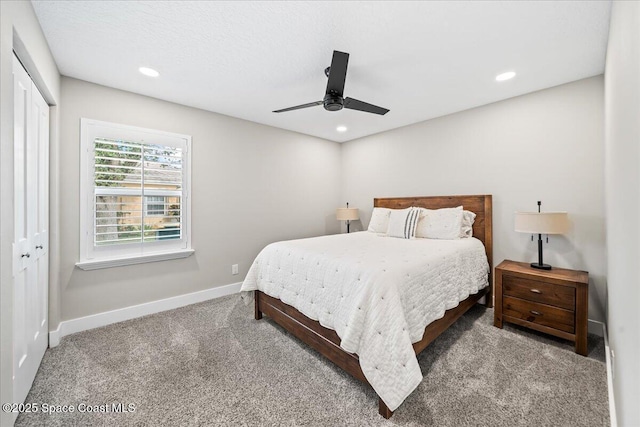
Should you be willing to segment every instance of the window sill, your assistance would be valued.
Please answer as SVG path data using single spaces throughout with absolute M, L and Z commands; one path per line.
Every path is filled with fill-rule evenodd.
M 167 252 L 153 253 L 145 255 L 133 256 L 95 260 L 83 261 L 75 264 L 77 267 L 83 270 L 92 270 L 123 266 L 168 260 L 186 258 L 193 254 L 196 251 L 192 249 L 182 249 L 184 250 L 179 250 Z

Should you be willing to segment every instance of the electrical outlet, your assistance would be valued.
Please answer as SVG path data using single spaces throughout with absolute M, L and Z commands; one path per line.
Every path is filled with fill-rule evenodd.
M 233 264 L 232 267 L 232 275 L 237 275 L 238 273 L 238 264 Z

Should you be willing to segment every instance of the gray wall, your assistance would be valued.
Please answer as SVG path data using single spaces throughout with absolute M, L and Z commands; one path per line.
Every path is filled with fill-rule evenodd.
M 62 167 L 60 173 L 60 187 L 64 189 L 60 204 L 61 248 L 60 272 L 62 320 L 70 319 L 241 281 L 258 252 L 270 242 L 339 232 L 339 224 L 335 219 L 335 209 L 340 203 L 340 144 L 192 108 L 64 77 L 62 81 L 62 109 L 60 130 Z M 81 117 L 192 135 L 192 245 L 196 252 L 193 256 L 183 259 L 83 272 L 75 267 L 79 252 L 79 133 Z M 231 264 L 239 264 L 239 275 L 231 276 Z
M 640 317 L 639 313 L 640 297 L 640 78 L 640 2 L 613 2 L 605 73 L 606 151 L 605 171 L 607 204 L 608 300 L 608 327 L 610 346 L 615 355 L 613 362 L 613 379 L 618 423 L 622 426 L 640 426 Z
M 368 226 L 373 197 L 463 194 L 493 194 L 494 260 L 496 265 L 504 259 L 523 261 L 537 261 L 537 246 L 528 235 L 514 232 L 514 211 L 535 211 L 536 201 L 541 200 L 545 211 L 569 211 L 572 230 L 564 236 L 549 236 L 549 245 L 545 244 L 545 262 L 560 267 L 588 270 L 591 276 L 589 318 L 603 321 L 606 294 L 603 174 L 603 77 L 598 76 L 420 123 L 342 144 L 343 198 L 361 209 L 362 227 Z
M 14 231 L 13 212 L 13 96 L 12 50 L 16 50 L 29 73 L 48 103 L 57 104 L 59 100 L 60 77 L 58 71 L 30 2 L 0 1 L 0 197 L 0 281 L 0 379 L 0 402 L 13 402 L 12 374 L 13 292 L 12 249 Z M 53 108 L 51 114 L 51 142 L 55 147 L 57 127 L 57 110 Z M 12 425 L 12 414 L 1 411 L 0 416 L 0 426 Z M 55 227 L 50 227 L 50 247 L 55 246 L 56 232 Z M 58 313 L 56 296 L 52 296 L 51 301 L 54 307 L 50 312 L 55 317 Z M 56 166 L 52 166 L 52 174 Z

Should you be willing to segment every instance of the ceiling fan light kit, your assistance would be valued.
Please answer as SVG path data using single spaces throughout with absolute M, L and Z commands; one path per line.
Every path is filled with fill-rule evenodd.
M 325 74 L 328 78 L 326 91 L 323 100 L 300 105 L 283 109 L 272 111 L 275 113 L 279 113 L 317 106 L 322 105 L 326 111 L 339 111 L 345 108 L 381 115 L 385 114 L 390 110 L 351 98 L 343 98 L 349 54 L 344 52 L 334 51 L 331 66 L 325 69 Z

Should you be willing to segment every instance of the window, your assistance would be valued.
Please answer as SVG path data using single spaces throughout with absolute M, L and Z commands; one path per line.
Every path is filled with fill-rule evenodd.
M 163 196 L 146 196 L 145 199 L 147 216 L 164 216 L 167 212 L 166 205 L 166 198 Z
M 82 170 L 81 189 L 81 253 L 79 267 L 85 269 L 100 268 L 189 256 L 193 252 L 190 248 L 190 236 L 189 161 L 191 138 L 187 136 L 86 119 L 81 119 Z

